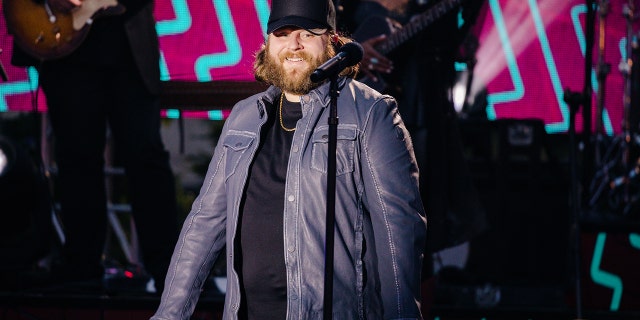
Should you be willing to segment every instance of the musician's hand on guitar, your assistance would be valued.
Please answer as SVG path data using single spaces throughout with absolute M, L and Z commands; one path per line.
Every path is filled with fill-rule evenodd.
M 107 16 L 112 16 L 124 13 L 124 6 L 119 4 L 117 0 L 0 0 L 2 9 L 6 17 L 12 17 L 7 20 L 7 30 L 15 30 L 14 35 L 15 43 L 28 54 L 41 61 L 57 59 L 68 55 L 80 46 L 90 30 L 90 26 L 94 20 Z
M 51 9 L 57 12 L 66 13 L 67 13 L 76 8 L 82 4 L 82 0 L 46 0 L 47 3 Z
M 361 42 L 364 52 L 361 71 L 374 81 L 377 81 L 376 73 L 383 73 L 388 74 L 393 71 L 393 62 L 387 58 L 376 50 L 375 46 L 386 39 L 386 35 L 381 35 Z

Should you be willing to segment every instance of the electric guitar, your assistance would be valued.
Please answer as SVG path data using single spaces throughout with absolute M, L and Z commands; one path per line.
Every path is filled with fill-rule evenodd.
M 100 17 L 110 15 L 116 15 L 124 13 L 125 9 L 117 0 L 83 0 L 82 5 L 67 13 L 56 12 L 48 5 L 46 0 L 3 0 L 4 15 L 6 20 L 9 33 L 13 35 L 16 43 L 25 52 L 42 61 L 55 59 L 63 57 L 71 53 L 82 43 L 89 31 L 90 27 L 94 20 Z
M 353 37 L 356 39 L 362 39 L 366 40 L 384 33 L 389 33 L 386 38 L 377 44 L 374 49 L 381 54 L 386 56 L 401 45 L 405 43 L 424 30 L 440 18 L 461 4 L 463 0 L 442 0 L 435 5 L 424 12 L 412 18 L 410 22 L 398 28 L 394 28 L 392 32 L 389 27 L 385 27 L 387 32 L 377 32 L 374 30 L 380 30 L 381 26 L 387 26 L 390 24 L 385 21 L 378 21 L 381 19 L 373 17 L 366 21 L 354 32 Z M 386 88 L 386 84 L 382 77 L 377 74 L 377 82 L 367 76 L 364 76 L 358 80 L 381 92 Z

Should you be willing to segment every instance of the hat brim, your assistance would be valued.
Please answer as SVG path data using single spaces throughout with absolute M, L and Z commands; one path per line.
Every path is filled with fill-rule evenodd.
M 304 29 L 308 30 L 315 29 L 327 29 L 330 27 L 323 23 L 322 23 L 302 17 L 294 16 L 287 16 L 268 24 L 267 35 L 283 27 L 289 26 L 293 26 Z

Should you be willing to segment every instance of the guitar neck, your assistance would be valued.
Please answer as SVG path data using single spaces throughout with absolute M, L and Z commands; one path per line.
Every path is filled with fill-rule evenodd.
M 435 21 L 460 4 L 463 0 L 442 0 L 430 9 L 416 17 L 412 18 L 410 22 L 406 24 L 400 29 L 392 33 L 383 41 L 377 45 L 375 49 L 380 53 L 386 55 L 425 29 Z

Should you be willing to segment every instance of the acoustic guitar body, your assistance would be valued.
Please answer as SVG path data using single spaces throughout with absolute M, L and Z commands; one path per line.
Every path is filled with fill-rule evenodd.
M 89 31 L 90 26 L 94 18 L 100 13 L 111 14 L 121 14 L 125 8 L 118 4 L 116 0 L 85 0 L 81 6 L 68 13 L 55 12 L 46 5 L 45 1 L 29 0 L 4 0 L 3 8 L 8 30 L 12 34 L 17 45 L 27 53 L 42 61 L 51 60 L 63 57 L 71 53 L 82 43 Z

